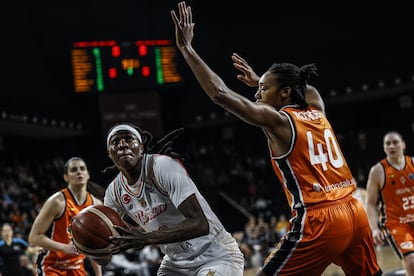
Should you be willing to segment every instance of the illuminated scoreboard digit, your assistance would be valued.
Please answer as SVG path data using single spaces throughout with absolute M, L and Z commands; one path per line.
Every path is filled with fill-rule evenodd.
M 176 59 L 177 49 L 171 40 L 143 40 L 139 41 L 128 42 L 108 41 L 86 41 L 74 42 L 71 55 L 73 78 L 73 85 L 75 93 L 136 91 L 138 89 L 150 89 L 159 88 L 171 84 L 177 84 L 182 82 L 182 77 L 177 70 L 176 63 Z

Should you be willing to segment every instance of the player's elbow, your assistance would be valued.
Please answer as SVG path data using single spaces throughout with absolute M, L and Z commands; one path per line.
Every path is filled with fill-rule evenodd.
M 192 221 L 191 231 L 190 229 L 186 230 L 189 232 L 187 233 L 192 233 L 191 235 L 192 237 L 190 238 L 193 238 L 206 235 L 209 234 L 209 224 L 207 219 L 205 218 L 198 218 Z
M 209 234 L 209 224 L 207 221 L 205 224 L 204 222 L 201 228 L 202 235 L 206 235 Z
M 211 93 L 210 96 L 211 100 L 216 104 L 222 104 L 228 96 L 228 94 L 229 94 L 227 90 L 221 87 L 215 87 L 214 89 L 214 93 Z
M 33 233 L 29 233 L 28 240 L 29 244 L 32 245 L 37 245 L 35 235 Z

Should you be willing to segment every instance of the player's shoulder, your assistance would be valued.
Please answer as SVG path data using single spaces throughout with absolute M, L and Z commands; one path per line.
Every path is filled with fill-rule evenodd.
M 65 201 L 65 196 L 62 190 L 61 190 L 54 193 L 50 196 L 47 198 L 46 202 L 49 202 L 51 204 L 57 204 L 61 203 Z
M 385 168 L 384 167 L 381 161 L 380 161 L 376 163 L 369 169 L 369 178 L 372 179 L 381 179 L 384 173 Z
M 381 170 L 384 168 L 383 164 L 383 160 L 381 160 L 375 163 L 375 164 L 371 166 L 370 171 L 374 171 Z
M 66 198 L 62 191 L 57 191 L 47 198 L 44 203 L 42 207 L 42 211 L 45 212 L 51 212 L 57 214 L 61 212 L 61 210 L 65 210 L 64 205 L 65 207 L 66 202 Z
M 149 156 L 148 161 L 149 162 L 153 164 L 153 166 L 157 167 L 159 166 L 163 167 L 164 166 L 168 166 L 172 164 L 173 163 L 177 162 L 176 160 L 171 157 L 167 155 L 159 154 L 153 154 Z

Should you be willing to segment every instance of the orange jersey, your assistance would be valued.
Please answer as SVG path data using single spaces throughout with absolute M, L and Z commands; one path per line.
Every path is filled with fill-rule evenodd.
M 68 188 L 65 188 L 61 190 L 65 198 L 65 210 L 61 216 L 55 219 L 50 230 L 50 238 L 56 241 L 67 244 L 71 243 L 71 236 L 68 228 L 70 225 L 72 218 L 78 214 L 83 209 L 93 204 L 93 198 L 90 193 L 88 193 L 85 201 L 81 204 L 77 204 L 76 201 Z M 47 250 L 39 254 L 37 264 L 42 267 L 45 266 L 45 267 L 49 266 L 58 269 L 66 270 L 83 269 L 83 263 L 85 256 L 81 254 L 79 255 L 68 255 L 62 252 Z
M 394 168 L 385 158 L 378 163 L 384 168 L 384 181 L 383 186 L 379 193 L 380 221 L 389 243 L 398 256 L 402 259 L 406 255 L 414 253 L 414 166 L 412 157 L 405 155 L 405 166 L 400 170 Z
M 344 198 L 352 194 L 356 188 L 352 175 L 338 143 L 333 130 L 329 122 L 321 111 L 310 108 L 304 111 L 299 109 L 295 106 L 286 106 L 279 111 L 284 113 L 288 116 L 291 126 L 293 136 L 289 151 L 284 156 L 276 156 L 271 152 L 272 165 L 275 173 L 282 184 L 288 201 L 292 209 L 311 206 L 315 204 L 333 201 Z
M 382 271 L 378 265 L 372 236 L 365 210 L 360 201 L 352 196 L 356 188 L 351 172 L 344 158 L 331 126 L 324 114 L 318 110 L 310 108 L 304 111 L 292 105 L 283 107 L 280 112 L 286 114 L 289 119 L 293 135 L 291 144 L 287 153 L 282 156 L 276 156 L 269 146 L 273 169 L 281 182 L 292 211 L 292 217 L 290 221 L 289 230 L 279 243 L 267 258 L 261 270 L 267 275 L 321 275 L 329 264 L 334 263 L 341 266 L 346 275 L 381 275 Z
M 414 166 L 412 158 L 409 156 L 405 156 L 405 165 L 403 169 L 399 170 L 395 168 L 385 159 L 381 160 L 380 163 L 384 170 L 385 181 L 379 196 L 381 204 L 381 221 L 387 226 L 396 223 L 414 223 Z

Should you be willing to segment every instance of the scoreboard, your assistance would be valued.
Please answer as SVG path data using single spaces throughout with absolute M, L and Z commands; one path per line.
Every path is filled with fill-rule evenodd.
M 182 82 L 182 77 L 177 70 L 176 61 L 177 50 L 172 40 L 153 40 L 121 41 L 109 40 L 107 41 L 84 41 L 74 42 L 71 52 L 72 73 L 73 81 L 73 89 L 75 93 L 126 92 L 133 92 L 142 89 L 155 89 Z

